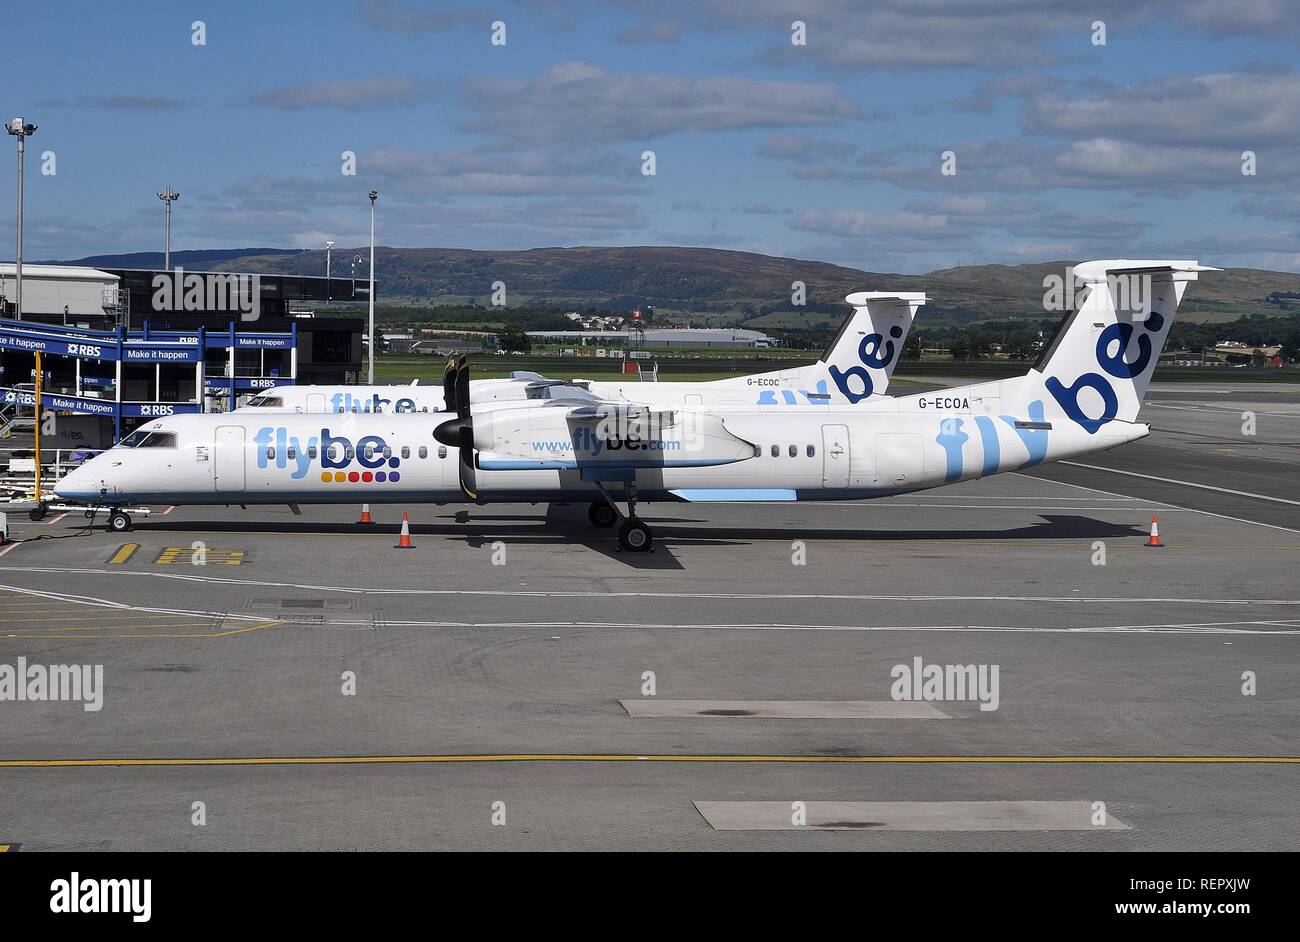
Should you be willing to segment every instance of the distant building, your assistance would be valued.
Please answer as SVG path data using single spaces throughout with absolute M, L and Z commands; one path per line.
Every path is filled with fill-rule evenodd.
M 765 348 L 776 346 L 777 340 L 759 331 L 739 328 L 652 328 L 641 333 L 633 330 L 553 330 L 529 331 L 528 335 L 536 342 L 571 343 L 583 344 L 588 343 L 611 347 L 643 346 L 671 349 L 730 348 L 736 347 Z
M 410 353 L 443 356 L 455 353 L 465 353 L 480 352 L 495 347 L 497 343 L 497 336 L 494 332 L 470 330 L 458 330 L 435 328 L 424 328 L 419 331 L 420 338 L 412 343 Z
M 395 354 L 411 354 L 415 337 L 410 333 L 381 333 L 382 350 Z
M 102 319 L 115 313 L 123 303 L 120 293 L 120 276 L 106 271 L 83 267 L 23 264 L 23 305 L 26 312 L 62 317 L 65 323 L 73 324 L 91 318 Z M 14 316 L 16 297 L 16 265 L 0 263 L 0 317 Z

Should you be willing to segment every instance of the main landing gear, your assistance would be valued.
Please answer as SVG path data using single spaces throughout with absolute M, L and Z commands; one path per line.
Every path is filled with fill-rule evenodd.
M 626 489 L 628 508 L 628 512 L 617 532 L 618 541 L 622 550 L 629 552 L 653 552 L 653 531 L 636 517 L 637 492 L 634 484 L 629 484 Z M 588 511 L 589 519 L 593 526 L 603 528 L 611 527 L 621 516 L 603 484 L 598 484 L 604 499 L 593 501 Z
M 615 507 L 605 499 L 599 499 L 592 502 L 588 510 L 588 515 L 591 525 L 598 528 L 607 528 L 612 526 L 619 520 L 619 515 Z

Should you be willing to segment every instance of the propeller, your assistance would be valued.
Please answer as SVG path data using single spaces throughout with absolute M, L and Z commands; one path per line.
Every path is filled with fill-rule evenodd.
M 474 465 L 474 434 L 469 392 L 470 374 L 468 358 L 463 355 L 457 364 L 450 360 L 443 378 L 447 409 L 456 412 L 457 416 L 438 425 L 434 431 L 434 438 L 445 446 L 458 448 L 458 467 L 460 488 L 465 497 L 472 500 L 477 498 L 473 471 Z

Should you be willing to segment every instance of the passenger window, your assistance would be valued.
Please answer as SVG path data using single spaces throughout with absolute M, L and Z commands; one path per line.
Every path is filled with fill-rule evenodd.
M 345 450 L 345 458 L 348 460 L 355 460 L 355 449 L 351 447 L 347 447 Z
M 788 449 L 788 453 L 791 458 L 797 457 L 798 453 L 798 449 L 796 445 L 790 444 Z
M 418 457 L 421 459 L 426 459 L 428 455 L 428 451 L 426 446 L 419 446 L 418 453 Z
M 310 459 L 315 460 L 317 457 L 317 447 L 313 445 L 309 446 L 307 452 Z
M 291 461 L 296 459 L 296 449 L 292 446 L 288 446 L 286 449 L 286 458 Z
M 266 457 L 268 461 L 275 459 L 275 446 L 268 446 L 266 449 Z
M 385 460 L 391 459 L 392 455 L 392 450 L 390 446 L 384 446 L 382 453 Z
M 815 445 L 809 444 L 806 449 L 807 456 L 811 458 L 815 456 Z
M 410 448 L 407 446 L 403 446 L 400 453 L 403 460 L 410 459 Z
M 779 446 L 775 444 L 771 446 L 770 452 L 771 456 L 775 458 L 780 456 L 780 450 Z
M 440 445 L 438 449 L 438 457 L 441 459 L 446 458 L 447 454 L 447 450 L 445 446 Z
M 366 445 L 363 451 L 364 458 L 367 460 L 373 459 L 374 455 L 374 447 L 370 445 Z
M 757 457 L 762 457 L 763 452 L 761 446 L 754 446 L 754 457 L 759 458 Z

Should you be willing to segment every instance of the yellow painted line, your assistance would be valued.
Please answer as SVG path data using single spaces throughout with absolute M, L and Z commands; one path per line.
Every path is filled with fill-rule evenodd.
M 81 610 L 77 608 L 65 608 L 53 609 L 39 606 L 17 607 L 7 607 L 0 604 L 0 615 L 35 613 L 46 613 L 75 612 Z
M 271 621 L 223 631 L 209 631 L 197 633 L 179 633 L 155 631 L 145 634 L 89 634 L 85 632 L 112 631 L 128 631 L 148 629 L 185 628 L 211 628 L 211 622 L 196 624 L 178 624 L 103 626 L 64 626 L 41 631 L 29 628 L 23 630 L 37 632 L 32 634 L 16 634 L 0 631 L 0 640 L 10 639 L 45 640 L 53 638 L 84 638 L 89 637 L 135 639 L 181 639 L 220 638 L 280 626 L 283 622 Z
M 161 550 L 154 561 L 155 565 L 164 565 L 187 564 L 212 566 L 221 565 L 241 565 L 247 555 L 245 550 L 226 550 L 208 549 L 201 555 L 204 560 L 202 564 L 194 562 L 194 556 L 198 551 L 192 549 L 176 547 L 168 547 Z
M 181 612 L 161 613 L 139 612 L 129 610 L 103 614 L 91 614 L 83 613 L 59 617 L 34 619 L 17 619 L 18 621 L 29 620 L 36 622 L 49 622 L 114 618 L 135 617 L 163 618 L 194 617 L 188 613 Z M 0 614 L 9 614 L 6 612 L 0 612 Z
M 0 844 L 0 853 L 7 852 L 9 851 L 11 844 Z
M 93 621 L 97 618 L 191 618 L 204 616 L 196 616 L 191 612 L 142 612 L 127 611 L 123 612 L 113 612 L 106 615 L 91 615 L 87 612 L 55 618 L 34 618 L 30 617 L 18 618 L 13 621 L 29 621 L 33 624 L 48 621 Z
M 188 628 L 211 627 L 210 621 L 201 624 L 185 623 L 167 623 L 144 625 L 135 624 L 129 625 L 118 625 L 84 626 L 79 625 L 59 626 L 43 630 L 30 626 L 21 626 L 15 630 L 33 632 L 25 637 L 74 636 L 65 633 L 74 632 L 96 632 L 120 630 L 139 630 L 157 628 Z
M 108 561 L 109 565 L 119 565 L 124 564 L 129 561 L 140 548 L 141 545 L 137 543 L 122 544 Z
M 280 757 L 160 758 L 64 759 L 0 759 L 0 768 L 85 767 L 121 766 L 136 767 L 390 764 L 541 762 L 595 763 L 601 762 L 792 763 L 965 763 L 988 764 L 1010 763 L 1029 764 L 1080 763 L 1127 764 L 1300 764 L 1300 756 L 899 756 L 701 755 L 565 754 L 494 754 L 464 755 L 427 755 Z

